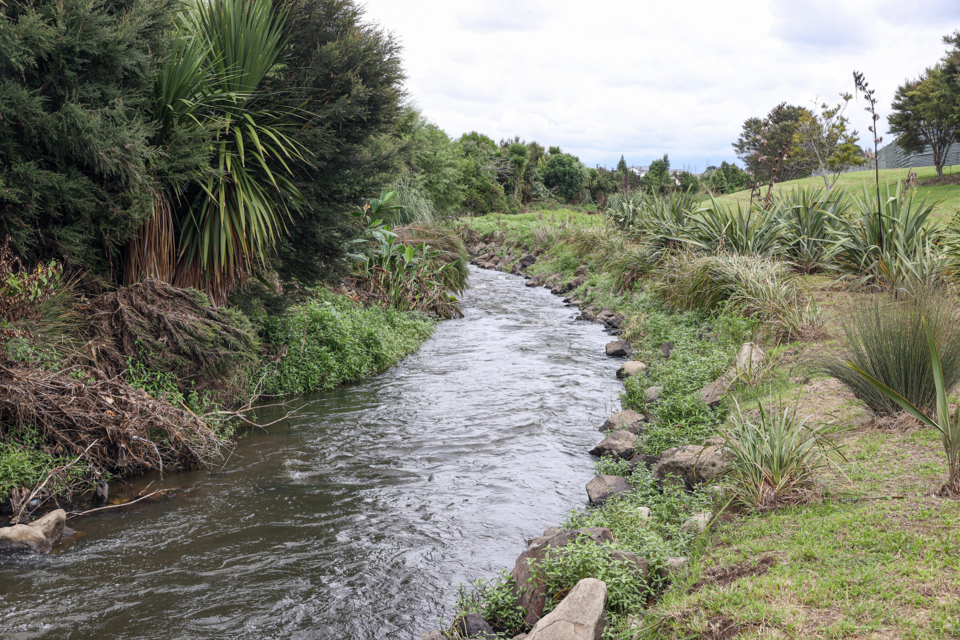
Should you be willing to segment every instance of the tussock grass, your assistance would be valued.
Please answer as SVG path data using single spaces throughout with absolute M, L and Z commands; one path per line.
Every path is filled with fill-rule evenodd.
M 942 355 L 944 383 L 949 392 L 960 382 L 960 325 L 957 308 L 954 302 L 936 290 L 925 290 L 898 300 L 888 295 L 877 295 L 869 303 L 851 311 L 843 325 L 846 340 L 840 352 L 824 360 L 821 365 L 824 372 L 840 381 L 877 416 L 892 416 L 901 410 L 899 405 L 850 366 L 854 366 L 899 394 L 922 411 L 930 411 L 935 405 L 937 394 L 934 372 L 922 322 L 925 317 Z

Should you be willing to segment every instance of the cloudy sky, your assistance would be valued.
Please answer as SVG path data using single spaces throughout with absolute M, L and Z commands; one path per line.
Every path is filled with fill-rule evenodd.
M 781 101 L 810 107 L 817 98 L 837 102 L 841 92 L 853 92 L 852 70 L 863 71 L 880 99 L 884 123 L 896 86 L 938 60 L 945 50 L 941 37 L 960 28 L 960 0 L 741 0 L 734 2 L 667 0 L 576 0 L 365 0 L 368 18 L 394 33 L 403 45 L 408 91 L 427 116 L 454 138 L 475 129 L 497 140 L 516 135 L 578 155 L 585 164 L 614 166 L 622 153 L 631 165 L 644 165 L 668 152 L 673 167 L 702 170 L 708 164 L 736 160 L 731 146 L 747 117 L 763 115 Z M 868 122 L 862 97 L 847 109 L 866 147 Z

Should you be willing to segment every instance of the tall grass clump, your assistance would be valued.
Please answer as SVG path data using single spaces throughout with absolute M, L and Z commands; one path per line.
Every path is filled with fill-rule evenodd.
M 839 451 L 836 445 L 824 432 L 823 427 L 809 424 L 797 415 L 798 404 L 792 408 L 781 406 L 775 411 L 769 411 L 761 402 L 757 418 L 748 417 L 738 408 L 720 432 L 730 464 L 727 476 L 732 480 L 732 490 L 735 500 L 746 508 L 763 511 L 808 500 L 814 496 L 814 479 L 818 471 L 829 465 L 829 453 Z
M 761 315 L 769 320 L 775 333 L 785 338 L 795 338 L 820 329 L 822 322 L 821 314 L 815 304 L 804 299 L 800 292 L 796 277 L 788 263 L 780 260 L 748 255 L 727 254 L 703 256 L 684 252 L 666 256 L 655 273 L 656 287 L 668 304 L 677 309 L 711 311 L 726 303 L 741 307 L 747 315 Z
M 933 339 L 940 349 L 944 384 L 949 392 L 960 382 L 960 327 L 956 305 L 940 292 L 924 290 L 898 300 L 888 296 L 877 296 L 870 302 L 852 310 L 843 326 L 846 340 L 842 352 L 824 361 L 823 370 L 839 380 L 877 416 L 886 416 L 899 413 L 901 406 L 868 379 L 865 375 L 897 393 L 922 411 L 929 411 L 936 405 L 937 384 L 923 324 L 925 318 Z
M 886 184 L 886 192 L 880 201 L 864 186 L 862 196 L 854 198 L 856 215 L 851 219 L 843 217 L 837 219 L 834 255 L 835 270 L 864 284 L 886 290 L 899 291 L 917 287 L 928 287 L 942 281 L 945 271 L 945 263 L 937 248 L 939 238 L 929 219 L 937 203 L 917 202 L 912 192 L 904 193 L 901 183 L 893 189 Z
M 927 320 L 923 318 L 922 323 L 929 352 L 936 393 L 936 420 L 932 419 L 923 411 L 894 390 L 856 367 L 851 367 L 875 388 L 922 423 L 935 429 L 940 433 L 948 464 L 948 476 L 947 481 L 940 490 L 940 495 L 951 496 L 960 495 L 960 406 L 951 417 L 948 394 L 951 389 L 946 380 L 942 359 L 932 330 Z

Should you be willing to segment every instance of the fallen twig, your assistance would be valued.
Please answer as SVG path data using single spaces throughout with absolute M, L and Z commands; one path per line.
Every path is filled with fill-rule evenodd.
M 79 516 L 83 516 L 105 510 L 113 509 L 131 505 L 147 499 L 157 495 L 169 496 L 169 492 L 174 491 L 173 489 L 160 489 L 145 495 L 124 503 L 113 505 L 104 506 L 81 512 L 70 512 L 67 517 L 71 518 Z

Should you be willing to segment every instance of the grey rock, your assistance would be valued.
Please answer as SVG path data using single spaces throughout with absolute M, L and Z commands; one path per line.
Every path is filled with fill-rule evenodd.
M 704 532 L 712 519 L 713 519 L 713 512 L 701 512 L 690 517 L 685 521 L 681 528 L 681 531 L 688 533 L 700 534 Z
M 682 483 L 691 490 L 695 485 L 711 481 L 723 473 L 727 468 L 729 463 L 723 448 L 715 445 L 711 446 L 686 445 L 661 452 L 661 458 L 654 471 L 654 476 L 662 483 L 673 484 Z
M 633 354 L 633 349 L 627 341 L 617 340 L 619 341 L 613 341 L 605 345 L 605 351 L 607 356 L 614 357 L 627 357 Z
M 639 361 L 629 361 L 622 364 L 618 369 L 616 374 L 618 379 L 624 379 L 632 376 L 636 376 L 644 373 L 648 370 L 648 366 L 644 363 Z
M 685 567 L 688 561 L 687 557 L 669 557 L 664 560 L 664 565 L 658 568 L 657 573 L 663 579 L 667 579 L 671 576 L 675 575 Z
M 527 254 L 522 257 L 519 262 L 522 266 L 524 268 L 531 266 L 536 263 L 537 259 L 533 254 Z
M 597 544 L 611 544 L 616 542 L 608 528 L 588 528 L 574 531 L 563 531 L 555 535 L 535 538 L 518 558 L 510 575 L 513 579 L 514 591 L 518 605 L 524 609 L 524 620 L 532 626 L 541 617 L 546 600 L 545 585 L 540 581 L 532 580 L 532 566 L 541 561 L 549 549 L 558 549 L 573 541 L 585 537 Z
M 646 389 L 644 392 L 645 399 L 647 403 L 653 403 L 658 402 L 662 394 L 662 387 L 658 386 L 654 386 Z
M 654 455 L 639 454 L 631 458 L 629 466 L 631 474 L 641 465 L 643 465 L 649 470 L 653 470 L 660 461 L 660 456 Z
M 611 433 L 593 449 L 589 453 L 599 457 L 608 456 L 629 459 L 635 451 L 637 438 L 634 434 L 624 430 L 618 430 Z
M 639 434 L 647 417 L 633 410 L 624 410 L 611 415 L 603 424 L 599 430 L 603 432 L 617 430 L 624 430 L 635 434 Z
M 730 386 L 730 382 L 721 377 L 721 378 L 704 386 L 700 391 L 700 398 L 702 402 L 711 407 L 717 407 L 721 402 L 723 397 Z
M 581 311 L 580 315 L 577 318 L 577 320 L 596 322 L 597 318 L 593 314 L 586 311 Z
M 567 283 L 563 287 L 563 293 L 568 293 L 573 291 L 583 285 L 585 281 L 585 278 L 581 276 L 574 279 Z
M 492 627 L 480 614 L 472 613 L 459 618 L 454 625 L 461 638 L 478 639 L 495 639 L 496 635 Z
M 424 633 L 420 635 L 420 640 L 445 640 L 444 636 L 440 632 L 436 630 L 431 630 Z
M 741 374 L 756 375 L 752 372 L 764 366 L 766 359 L 764 351 L 754 343 L 743 343 L 734 361 L 726 372 L 713 382 L 703 387 L 700 392 L 701 401 L 712 407 L 719 405 L 723 397 L 737 378 Z
M 550 290 L 552 295 L 562 295 L 565 291 L 565 287 L 562 283 L 557 283 L 552 286 Z
M 589 502 L 596 506 L 601 504 L 613 496 L 631 491 L 631 485 L 623 478 L 619 476 L 605 475 L 598 475 L 591 480 L 586 486 Z
M 510 273 L 514 275 L 521 275 L 522 273 L 522 267 L 519 263 L 515 263 L 512 268 L 511 267 Z
M 616 550 L 611 553 L 615 559 L 629 564 L 638 581 L 645 582 L 649 575 L 649 561 L 645 558 L 639 556 L 633 553 L 619 550 Z
M 600 312 L 596 314 L 599 320 L 606 322 L 617 316 L 616 312 L 610 308 L 603 308 Z
M 0 528 L 0 550 L 25 551 L 36 553 L 48 553 L 52 548 L 53 544 L 59 540 L 67 530 L 66 525 L 66 514 L 64 510 L 58 509 L 46 514 L 30 524 L 19 524 L 9 527 Z
M 608 327 L 616 329 L 620 329 L 625 318 L 620 315 L 616 315 L 604 321 Z
M 591 578 L 584 578 L 578 582 L 570 592 L 553 611 L 536 623 L 527 636 L 527 640 L 600 640 L 606 625 L 605 608 L 607 597 L 607 589 L 604 582 Z
M 660 345 L 660 350 L 665 359 L 669 359 L 673 349 L 675 348 L 673 342 L 665 342 Z
M 589 272 L 589 268 L 587 264 L 582 264 L 575 270 L 574 275 L 578 277 L 585 277 Z

